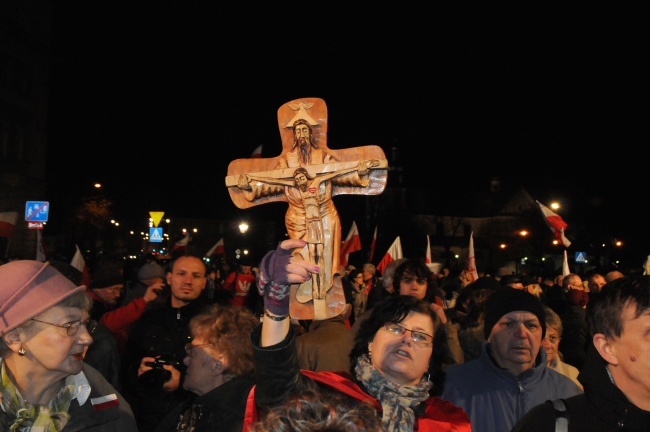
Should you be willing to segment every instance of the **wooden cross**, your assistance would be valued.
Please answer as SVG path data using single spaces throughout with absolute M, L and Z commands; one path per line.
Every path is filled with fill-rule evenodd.
M 340 150 L 329 149 L 327 145 L 327 108 L 324 100 L 317 98 L 302 98 L 285 103 L 278 110 L 278 120 L 283 149 L 279 156 L 272 158 L 238 159 L 230 162 L 225 182 L 235 206 L 243 209 L 270 202 L 282 201 L 290 203 L 285 218 L 285 224 L 290 238 L 306 239 L 308 245 L 293 252 L 321 266 L 321 271 L 303 284 L 294 284 L 291 288 L 290 315 L 297 319 L 325 319 L 341 314 L 346 307 L 340 273 L 341 226 L 340 219 L 332 198 L 341 194 L 376 195 L 382 193 L 386 186 L 388 165 L 383 150 L 378 146 L 371 145 Z

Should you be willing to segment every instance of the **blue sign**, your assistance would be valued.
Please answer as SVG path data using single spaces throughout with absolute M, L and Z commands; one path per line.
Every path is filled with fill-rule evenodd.
M 49 202 L 45 201 L 27 201 L 26 203 L 25 220 L 29 222 L 47 222 L 49 214 Z
M 152 242 L 162 242 L 163 240 L 163 229 L 161 226 L 160 228 L 156 227 L 157 228 L 152 227 L 150 230 L 149 241 Z
M 575 255 L 575 262 L 578 263 L 586 263 L 587 261 L 585 252 L 576 252 Z

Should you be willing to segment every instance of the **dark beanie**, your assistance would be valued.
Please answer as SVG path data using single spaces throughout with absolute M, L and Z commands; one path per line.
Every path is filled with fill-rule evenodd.
M 525 311 L 530 312 L 537 316 L 542 328 L 542 338 L 544 338 L 546 329 L 545 315 L 541 301 L 535 296 L 525 291 L 506 287 L 498 290 L 491 294 L 486 301 L 485 306 L 485 311 L 484 334 L 487 340 L 495 324 L 505 315 L 514 311 Z
M 95 270 L 92 275 L 90 286 L 94 289 L 98 289 L 110 287 L 116 285 L 124 284 L 124 279 L 121 267 L 118 266 L 112 263 L 100 263 Z

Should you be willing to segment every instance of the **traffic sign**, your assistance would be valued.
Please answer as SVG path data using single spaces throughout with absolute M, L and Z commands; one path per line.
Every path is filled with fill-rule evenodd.
M 161 227 L 159 228 L 155 227 L 157 228 L 152 227 L 150 230 L 149 241 L 152 242 L 162 242 L 163 240 L 163 228 Z
M 44 228 L 44 224 L 41 222 L 28 222 L 28 229 L 34 229 L 41 230 Z
M 576 252 L 575 255 L 575 262 L 578 263 L 586 263 L 587 261 L 585 252 Z
M 47 222 L 49 213 L 49 202 L 45 201 L 27 201 L 26 203 L 25 220 L 28 222 Z

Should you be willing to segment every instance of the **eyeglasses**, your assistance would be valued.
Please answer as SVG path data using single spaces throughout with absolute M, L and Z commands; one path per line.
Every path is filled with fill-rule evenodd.
M 92 334 L 96 329 L 98 324 L 96 320 L 92 320 L 85 322 L 80 320 L 76 320 L 62 324 L 51 323 L 33 318 L 30 320 L 54 326 L 66 329 L 68 336 L 74 336 L 78 331 L 82 325 L 86 326 L 88 333 Z
M 197 345 L 190 344 L 192 343 L 187 343 L 184 348 L 185 348 L 186 355 L 189 357 L 192 357 L 194 348 L 199 347 L 210 345 L 213 345 L 209 343 Z
M 553 344 L 559 341 L 560 339 L 559 337 L 554 335 L 555 336 L 550 336 L 543 339 L 543 340 L 547 340 Z
M 396 323 L 386 323 L 383 328 L 388 332 L 396 336 L 403 336 L 407 330 L 411 333 L 411 340 L 418 346 L 424 348 L 433 346 L 433 336 L 419 331 L 415 331 L 407 328 Z

